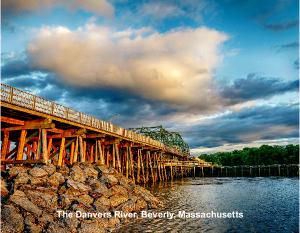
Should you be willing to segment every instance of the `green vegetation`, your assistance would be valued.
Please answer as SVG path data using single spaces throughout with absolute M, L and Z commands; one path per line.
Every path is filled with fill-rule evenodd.
M 279 145 L 274 146 L 264 145 L 258 148 L 245 148 L 242 150 L 235 150 L 231 152 L 219 152 L 212 154 L 203 154 L 199 156 L 199 158 L 211 163 L 226 166 L 249 165 L 260 165 L 283 164 L 299 164 L 299 145 L 291 145 L 293 144 L 285 146 L 277 146 Z

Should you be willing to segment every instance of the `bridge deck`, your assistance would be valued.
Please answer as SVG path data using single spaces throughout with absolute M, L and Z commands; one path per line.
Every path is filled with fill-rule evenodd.
M 195 165 L 191 163 L 181 162 L 188 159 L 188 155 L 184 153 L 177 148 L 167 146 L 162 143 L 151 138 L 120 127 L 110 123 L 42 98 L 1 83 L 1 164 L 13 164 L 52 163 L 58 166 L 71 165 L 77 162 L 88 162 L 101 164 L 113 167 L 134 181 L 146 183 L 150 180 L 154 181 L 172 179 L 179 167 L 181 174 L 188 174 Z

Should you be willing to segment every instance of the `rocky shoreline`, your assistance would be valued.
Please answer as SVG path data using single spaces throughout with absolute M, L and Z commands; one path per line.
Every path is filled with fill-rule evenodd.
M 106 232 L 110 232 L 116 228 L 130 221 L 129 218 L 119 218 L 114 215 L 115 211 L 120 211 L 123 213 L 137 213 L 143 210 L 154 209 L 163 204 L 146 189 L 134 183 L 112 168 L 108 168 L 103 165 L 99 165 L 84 163 L 78 163 L 70 167 L 56 167 L 53 165 L 36 165 L 32 167 L 18 166 L 13 166 L 1 175 L 1 222 L 2 232 L 16 233 L 23 232 L 40 233 L 38 232 L 57 233 L 72 232 L 88 233 L 95 232 L 99 233 Z M 69 213 L 110 213 L 111 217 L 77 217 L 74 215 L 71 217 L 61 216 L 56 212 L 60 210 Z

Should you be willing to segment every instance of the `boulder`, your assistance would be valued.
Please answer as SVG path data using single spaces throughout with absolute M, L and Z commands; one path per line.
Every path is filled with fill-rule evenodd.
M 110 209 L 111 205 L 111 203 L 110 199 L 109 199 L 105 197 L 101 197 L 99 198 L 96 200 L 95 200 L 94 205 L 96 208 L 105 207 L 103 208 Z
M 124 212 L 129 212 L 127 213 L 135 211 L 135 203 L 131 200 L 129 200 L 127 201 L 121 205 L 120 205 L 118 209 L 120 209 Z
M 83 193 L 89 193 L 87 192 L 91 191 L 91 188 L 89 186 L 82 184 L 84 183 L 77 182 L 71 179 L 68 179 L 67 182 L 67 186 L 75 190 L 75 191 L 79 191 Z
M 43 229 L 43 227 L 35 223 L 35 219 L 34 216 L 30 215 L 27 215 L 25 218 L 25 226 L 26 230 L 30 232 L 31 233 L 41 233 Z
M 135 211 L 140 211 L 147 208 L 147 204 L 145 200 L 141 199 L 138 199 L 135 204 Z
M 85 182 L 86 180 L 86 176 L 84 172 L 79 166 L 78 164 L 74 165 L 70 170 L 71 170 L 70 173 L 71 178 L 75 181 L 81 182 Z
M 85 173 L 87 177 L 97 178 L 98 176 L 98 171 L 92 167 L 87 167 L 84 169 L 84 173 Z
M 78 196 L 76 200 L 80 203 L 84 204 L 83 205 L 88 207 L 89 206 L 93 203 L 94 199 L 93 201 L 93 198 L 86 194 L 82 195 L 79 196 L 79 198 Z
M 26 197 L 25 193 L 21 191 L 17 190 L 16 190 L 12 196 L 10 197 L 10 201 L 12 202 L 23 209 L 36 215 L 39 216 L 42 214 L 42 210 L 40 209 Z
M 64 177 L 61 173 L 57 172 L 55 173 L 48 178 L 48 181 L 50 185 L 56 188 L 60 185 L 64 183 L 65 182 L 65 178 Z
M 1 179 L 1 197 L 4 198 L 2 197 L 7 197 L 9 193 L 8 188 L 7 190 L 7 185 L 5 181 L 6 180 Z
M 48 173 L 44 170 L 43 169 L 38 167 L 35 167 L 31 169 L 30 168 L 29 173 L 30 175 L 36 178 L 40 178 L 48 175 Z
M 85 221 L 81 223 L 81 226 L 78 231 L 80 233 L 92 233 L 90 232 L 104 233 L 106 232 L 103 228 L 99 223 L 98 221 L 94 220 L 85 220 Z
M 24 231 L 24 220 L 18 209 L 12 205 L 3 205 L 1 208 L 1 215 L 2 225 L 1 223 L 2 232 L 5 232 L 20 233 Z
M 128 192 L 125 188 L 120 185 L 116 185 L 114 186 L 109 190 L 111 190 L 113 195 L 121 194 L 122 195 L 128 197 Z
M 117 178 L 115 178 L 115 176 L 107 174 L 103 175 L 101 178 L 101 183 L 102 181 L 105 185 L 106 183 L 106 186 L 110 187 L 115 185 L 119 183 L 118 182 Z
M 55 165 L 51 164 L 46 164 L 48 165 L 42 165 L 44 166 L 40 167 L 48 173 L 48 175 L 51 175 L 55 173 L 56 172 L 56 168 Z
M 34 190 L 27 190 L 29 191 L 25 191 L 27 196 L 31 202 L 40 207 L 50 209 L 56 209 L 57 207 L 57 195 L 54 191 L 46 190 L 48 191 Z
M 115 195 L 111 197 L 110 198 L 111 206 L 115 208 L 116 207 L 125 202 L 128 200 L 128 197 L 123 196 L 118 194 L 119 195 Z
M 22 184 L 27 184 L 30 180 L 30 176 L 26 173 L 21 172 L 23 173 L 18 173 L 18 174 L 15 180 L 14 179 L 14 183 L 16 187 Z
M 11 177 L 16 177 L 18 174 L 23 173 L 27 173 L 28 169 L 28 168 L 21 166 L 14 166 L 10 168 L 9 173 L 10 177 L 13 178 Z

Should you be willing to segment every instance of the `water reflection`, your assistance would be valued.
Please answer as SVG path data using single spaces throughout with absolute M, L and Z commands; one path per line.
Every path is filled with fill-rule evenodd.
M 180 211 L 193 212 L 226 212 L 239 211 L 245 215 L 242 219 L 235 218 L 227 219 L 188 219 L 176 218 L 171 220 L 167 219 L 139 219 L 115 231 L 116 232 L 298 232 L 298 220 L 299 212 L 298 208 L 299 204 L 298 193 L 299 182 L 297 178 L 268 178 L 264 177 L 248 178 L 222 178 L 201 178 L 176 180 L 172 182 L 164 183 L 159 183 L 148 188 L 160 198 L 165 201 L 165 205 L 162 209 L 154 211 L 169 211 L 176 214 Z

